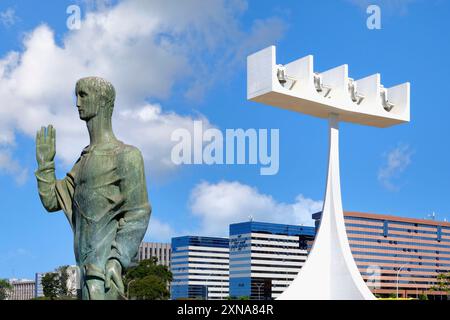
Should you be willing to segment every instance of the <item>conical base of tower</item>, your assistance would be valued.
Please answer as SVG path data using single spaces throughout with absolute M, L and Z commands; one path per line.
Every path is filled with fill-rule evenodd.
M 320 226 L 313 246 L 307 260 L 297 276 L 292 283 L 277 299 L 282 300 L 371 300 L 376 299 L 364 281 L 357 267 L 350 249 L 346 232 L 342 207 L 340 186 L 339 165 L 339 148 L 338 141 L 339 133 L 337 116 L 332 115 L 329 120 L 330 126 L 330 138 L 329 161 L 326 191 Z

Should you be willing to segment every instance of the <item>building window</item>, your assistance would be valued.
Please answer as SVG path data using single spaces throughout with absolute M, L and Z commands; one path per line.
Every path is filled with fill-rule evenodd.
M 383 236 L 386 237 L 388 236 L 388 221 L 386 220 L 384 220 L 383 225 Z

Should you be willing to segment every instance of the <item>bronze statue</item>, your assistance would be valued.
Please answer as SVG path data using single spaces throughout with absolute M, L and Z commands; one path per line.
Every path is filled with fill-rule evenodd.
M 56 134 L 52 124 L 36 133 L 36 154 L 38 165 L 36 173 L 40 198 L 43 205 L 49 212 L 63 210 L 73 230 L 75 258 L 80 269 L 82 299 L 90 300 L 117 299 L 125 299 L 122 275 L 124 271 L 137 256 L 139 246 L 145 234 L 150 217 L 151 208 L 148 200 L 142 155 L 137 148 L 123 143 L 116 138 L 112 129 L 112 115 L 115 98 L 115 90 L 112 84 L 103 79 L 95 77 L 79 79 L 76 85 L 77 106 L 80 118 L 86 122 L 90 138 L 90 144 L 83 151 L 70 172 L 61 180 L 56 180 L 54 163 Z

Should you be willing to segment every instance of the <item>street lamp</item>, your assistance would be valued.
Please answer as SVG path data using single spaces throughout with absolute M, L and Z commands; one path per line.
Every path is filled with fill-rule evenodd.
M 400 265 L 402 266 L 398 269 L 396 277 L 397 286 L 396 289 L 396 297 L 398 300 L 399 294 L 399 277 L 400 271 L 408 264 L 406 263 L 402 265 Z
M 138 279 L 133 279 L 129 281 L 127 285 L 127 300 L 129 300 L 129 291 L 130 285 L 131 283 L 136 281 Z
M 413 280 L 414 283 L 416 287 L 416 299 L 420 298 L 419 297 L 418 290 L 418 284 L 416 280 Z
M 265 283 L 256 283 L 256 285 L 258 289 L 258 300 L 261 300 L 260 290 L 261 288 L 264 284 Z

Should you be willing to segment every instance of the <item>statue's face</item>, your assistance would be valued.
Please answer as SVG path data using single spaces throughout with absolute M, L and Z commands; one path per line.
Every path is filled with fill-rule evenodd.
M 77 99 L 77 107 L 79 114 L 80 119 L 87 121 L 97 115 L 100 107 L 100 102 L 97 98 L 95 93 L 88 87 L 81 85 L 77 89 L 76 95 Z

